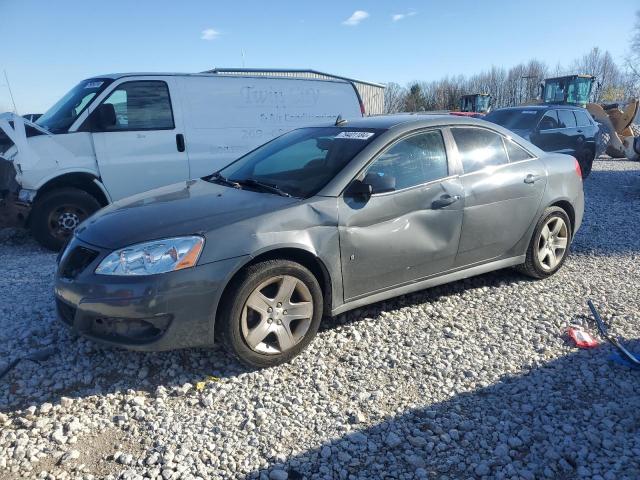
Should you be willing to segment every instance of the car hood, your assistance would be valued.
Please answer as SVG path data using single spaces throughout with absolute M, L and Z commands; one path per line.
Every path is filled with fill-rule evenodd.
M 157 189 L 120 200 L 101 210 L 84 222 L 76 231 L 76 236 L 82 241 L 103 248 L 114 249 L 150 240 L 193 234 L 203 234 L 223 226 L 286 207 L 301 200 L 266 193 L 237 189 L 200 180 L 191 180 Z

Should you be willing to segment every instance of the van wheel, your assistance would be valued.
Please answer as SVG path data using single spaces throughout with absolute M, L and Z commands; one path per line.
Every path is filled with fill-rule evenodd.
M 568 215 L 562 208 L 553 206 L 546 209 L 537 224 L 527 250 L 525 263 L 517 267 L 524 274 L 537 279 L 547 278 L 557 272 L 566 260 L 572 236 L 571 225 Z
M 88 217 L 101 208 L 100 204 L 93 196 L 82 190 L 75 188 L 62 188 L 45 193 L 42 197 L 37 199 L 33 209 L 30 224 L 32 234 L 40 244 L 49 249 L 55 251 L 60 250 L 77 226 Z
M 583 149 L 582 151 L 577 154 L 577 159 L 581 169 L 583 179 L 587 178 L 591 172 L 594 160 L 595 154 L 591 150 L 587 149 Z
M 244 364 L 252 368 L 265 368 L 287 362 L 298 354 L 312 341 L 318 329 L 323 314 L 323 298 L 321 289 L 316 278 L 308 269 L 297 263 L 286 260 L 269 260 L 250 266 L 237 277 L 230 286 L 230 290 L 219 309 L 219 315 L 216 321 L 216 336 L 223 344 L 226 350 L 235 356 Z

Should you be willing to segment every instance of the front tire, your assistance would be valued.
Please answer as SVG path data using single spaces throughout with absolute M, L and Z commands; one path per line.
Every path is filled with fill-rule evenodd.
M 42 197 L 36 200 L 30 222 L 30 226 L 32 234 L 40 244 L 49 249 L 55 251 L 60 250 L 77 226 L 87 218 L 101 208 L 100 204 L 93 196 L 82 190 L 75 188 L 62 188 L 45 193 Z
M 301 352 L 312 340 L 317 332 L 323 314 L 323 295 L 317 279 L 308 269 L 298 263 L 287 260 L 269 260 L 251 266 L 239 274 L 230 286 L 227 297 L 223 299 L 216 322 L 216 337 L 220 340 L 227 351 L 236 357 L 244 364 L 252 368 L 265 368 L 287 362 Z
M 546 209 L 537 224 L 527 250 L 525 263 L 517 267 L 521 272 L 531 277 L 538 279 L 546 278 L 557 272 L 566 260 L 572 236 L 570 219 L 567 214 L 562 208 L 554 206 Z

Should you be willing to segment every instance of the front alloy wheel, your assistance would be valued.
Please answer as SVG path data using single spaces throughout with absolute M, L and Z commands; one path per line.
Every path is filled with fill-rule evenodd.
M 323 314 L 323 296 L 318 280 L 310 270 L 298 263 L 288 260 L 268 260 L 250 266 L 238 274 L 225 291 L 225 295 L 219 308 L 215 324 L 216 339 L 221 341 L 227 350 L 249 367 L 262 368 L 277 365 L 288 361 L 299 353 L 311 342 L 317 331 Z
M 264 354 L 281 354 L 291 349 L 300 342 L 308 331 L 311 324 L 314 311 L 313 300 L 309 289 L 301 279 L 288 275 L 270 277 L 258 286 L 248 298 L 242 311 L 241 326 L 243 337 L 250 348 L 256 352 Z

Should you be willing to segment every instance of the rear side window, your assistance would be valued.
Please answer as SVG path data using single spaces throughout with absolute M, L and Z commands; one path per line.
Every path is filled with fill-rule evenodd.
M 446 177 L 448 173 L 447 159 L 445 145 L 440 131 L 435 130 L 414 135 L 400 141 L 379 156 L 368 169 L 365 175 L 376 175 L 382 177 L 387 177 L 395 180 L 395 190 L 400 190 Z
M 529 159 L 534 157 L 508 137 L 504 141 L 510 162 L 515 162 Z
M 116 121 L 115 125 L 109 126 L 107 130 L 112 131 L 135 130 L 151 130 L 174 129 L 174 122 L 168 88 L 166 83 L 162 81 L 135 81 L 124 83 L 118 86 L 103 103 L 113 105 Z
M 501 136 L 491 131 L 479 128 L 452 128 L 451 131 L 456 142 L 463 166 L 464 173 L 470 173 L 481 169 L 488 166 L 495 166 L 505 164 L 509 162 Z
M 567 110 L 563 109 L 564 110 L 558 110 L 558 114 L 560 126 L 560 128 L 572 128 L 576 127 L 576 120 L 571 110 Z
M 555 109 L 550 111 L 546 112 L 540 121 L 539 126 L 540 131 L 548 130 L 560 128 L 557 114 Z
M 576 118 L 578 127 L 579 126 L 588 126 L 592 125 L 589 115 L 585 112 L 576 110 L 573 112 Z

